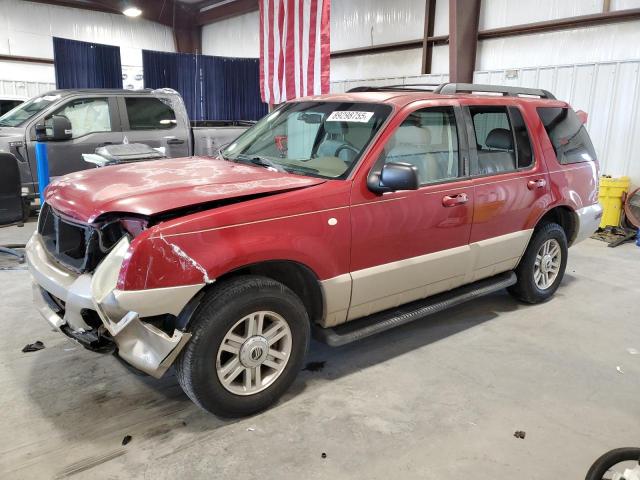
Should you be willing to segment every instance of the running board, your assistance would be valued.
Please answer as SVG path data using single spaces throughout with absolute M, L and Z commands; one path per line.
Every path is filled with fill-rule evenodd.
M 441 294 L 378 313 L 331 328 L 323 328 L 317 325 L 313 327 L 314 338 L 333 347 L 341 346 L 414 321 L 482 296 L 499 291 L 516 283 L 517 279 L 515 272 L 506 272 Z

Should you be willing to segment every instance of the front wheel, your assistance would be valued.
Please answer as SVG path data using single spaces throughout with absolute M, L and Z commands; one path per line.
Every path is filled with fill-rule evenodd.
M 529 244 L 516 270 L 517 283 L 508 289 L 513 296 L 522 301 L 533 304 L 545 301 L 553 295 L 561 283 L 566 268 L 568 248 L 566 236 L 562 227 L 555 223 L 547 223 L 535 230 Z
M 617 479 L 622 480 L 626 479 L 631 480 L 640 477 L 640 448 L 629 447 L 612 450 L 602 455 L 590 468 L 584 480 L 612 480 Z M 627 462 L 627 466 L 622 464 Z
M 289 387 L 302 367 L 309 344 L 310 330 L 308 315 L 300 299 L 286 286 L 269 278 L 254 276 L 242 276 L 228 281 L 212 290 L 206 297 L 194 317 L 191 328 L 192 338 L 176 361 L 176 368 L 178 380 L 184 391 L 197 405 L 210 412 L 223 417 L 236 417 L 249 415 L 261 411 L 273 404 Z

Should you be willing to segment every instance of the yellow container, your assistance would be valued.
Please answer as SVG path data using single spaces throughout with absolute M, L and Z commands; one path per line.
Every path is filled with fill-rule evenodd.
M 620 226 L 623 207 L 622 199 L 624 195 L 628 190 L 630 185 L 630 178 L 625 176 L 624 177 L 614 178 L 600 177 L 599 202 L 603 208 L 603 214 L 600 225 L 601 229 L 607 226 Z

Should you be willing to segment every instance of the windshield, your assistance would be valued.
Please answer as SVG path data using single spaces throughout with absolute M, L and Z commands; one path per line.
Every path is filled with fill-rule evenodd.
M 265 117 L 221 152 L 225 159 L 256 164 L 272 169 L 326 178 L 345 178 L 359 159 L 361 155 L 391 111 L 391 107 L 387 105 L 367 103 L 323 102 L 296 102 L 286 104 Z
M 45 109 L 61 97 L 58 95 L 43 95 L 45 96 L 36 97 L 16 107 L 0 117 L 0 126 L 15 127 L 19 126 L 26 121 L 39 113 Z

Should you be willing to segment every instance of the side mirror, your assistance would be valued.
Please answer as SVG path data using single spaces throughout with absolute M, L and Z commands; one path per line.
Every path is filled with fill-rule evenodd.
M 72 127 L 71 123 L 67 117 L 63 115 L 54 115 L 46 120 L 44 125 L 46 132 L 46 140 L 57 141 L 62 141 L 72 139 Z M 36 128 L 36 133 L 42 130 L 42 126 L 38 125 Z
M 368 188 L 375 193 L 382 193 L 401 190 L 417 190 L 419 186 L 418 172 L 416 166 L 408 163 L 392 162 L 384 164 L 381 172 L 373 172 L 369 175 L 368 182 Z

